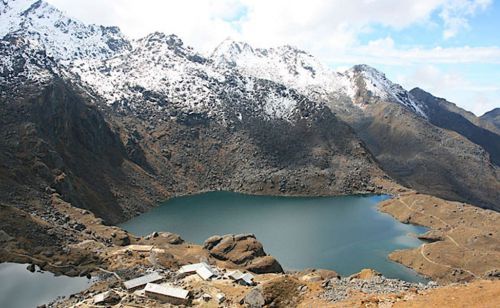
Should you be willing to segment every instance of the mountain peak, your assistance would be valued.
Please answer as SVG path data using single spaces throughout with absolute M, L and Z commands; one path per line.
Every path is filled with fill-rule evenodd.
M 387 78 L 385 74 L 373 67 L 369 65 L 365 64 L 357 64 L 359 65 L 355 65 L 349 70 L 355 73 L 363 73 L 371 78 L 375 78 L 379 80 L 387 80 Z
M 41 1 L 33 0 L 0 0 L 0 37 L 6 36 L 4 35 L 15 30 L 19 27 L 23 14 L 32 7 L 36 3 L 40 5 Z
M 243 55 L 249 56 L 254 54 L 254 49 L 248 43 L 236 41 L 230 38 L 227 38 L 218 45 L 212 53 L 211 58 L 214 62 L 216 66 L 224 66 L 228 65 L 231 66 L 236 66 L 239 57 Z
M 165 44 L 171 47 L 175 47 L 176 46 L 181 47 L 183 46 L 183 42 L 178 36 L 174 34 L 170 34 L 168 35 L 162 32 L 153 32 L 145 37 L 143 40 L 148 43 L 155 44 L 159 43 L 160 44 Z
M 32 41 L 37 41 L 46 48 L 47 54 L 61 61 L 72 61 L 80 59 L 104 59 L 124 50 L 128 50 L 132 47 L 117 27 L 108 27 L 85 24 L 77 20 L 70 18 L 49 3 L 43 1 L 25 0 L 7 1 L 3 0 L 0 4 L 0 38 L 11 32 L 21 33 Z

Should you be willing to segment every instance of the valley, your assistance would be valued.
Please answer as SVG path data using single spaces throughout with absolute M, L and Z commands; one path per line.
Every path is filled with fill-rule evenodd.
M 190 291 L 190 304 L 203 306 L 296 307 L 325 306 L 425 306 L 442 304 L 446 293 L 460 291 L 446 303 L 460 305 L 475 302 L 491 307 L 500 292 L 500 202 L 499 134 L 494 110 L 480 117 L 418 88 L 409 91 L 389 80 L 383 72 L 362 63 L 342 71 L 334 71 L 306 52 L 288 45 L 274 48 L 254 48 L 249 43 L 225 40 L 210 54 L 201 54 L 174 35 L 155 32 L 138 39 L 127 38 L 119 28 L 87 24 L 72 18 L 44 0 L 2 0 L 0 6 L 0 260 L 71 277 L 95 277 L 98 282 L 71 297 L 51 303 L 51 307 L 93 307 L 95 296 L 110 291 L 110 306 L 165 306 L 165 302 L 125 288 L 124 282 L 156 271 L 164 284 Z M 182 266 L 202 262 L 218 273 L 210 279 L 178 272 Z M 235 269 L 253 275 L 255 285 L 242 285 L 228 275 Z M 158 204 L 189 200 L 171 213 Z M 360 195 L 389 196 L 369 202 Z M 208 226 L 191 232 L 206 219 Z M 226 199 L 221 191 L 240 197 Z M 177 231 L 165 224 L 182 224 Z M 219 293 L 225 294 L 225 300 L 216 300 Z M 427 229 L 426 234 L 409 235 Z M 199 208 L 209 202 L 211 209 Z M 271 238 L 275 228 L 280 236 Z

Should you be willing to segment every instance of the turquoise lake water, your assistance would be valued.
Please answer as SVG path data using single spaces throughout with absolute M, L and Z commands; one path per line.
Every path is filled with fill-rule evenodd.
M 27 270 L 27 264 L 4 263 L 0 263 L 0 307 L 11 308 L 33 308 L 43 304 L 47 304 L 59 297 L 67 296 L 84 290 L 90 286 L 91 280 L 81 277 L 56 276 L 49 272 L 36 272 L 32 273 Z
M 156 231 L 166 231 L 180 234 L 183 239 L 199 244 L 212 235 L 219 234 L 254 233 L 258 240 L 262 242 L 267 253 L 275 256 L 285 269 L 294 270 L 309 268 L 333 269 L 342 275 L 350 275 L 364 268 L 371 268 L 383 273 L 386 277 L 397 278 L 414 282 L 422 282 L 427 281 L 411 270 L 387 259 L 388 254 L 397 249 L 416 247 L 423 243 L 413 235 L 425 232 L 426 228 L 401 223 L 390 216 L 377 211 L 377 204 L 389 196 L 298 197 L 253 196 L 227 192 L 211 192 L 196 195 L 174 198 L 120 226 L 137 235 L 146 235 Z

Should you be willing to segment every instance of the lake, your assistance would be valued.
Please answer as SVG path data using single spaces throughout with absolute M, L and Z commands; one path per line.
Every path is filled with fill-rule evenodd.
M 84 290 L 90 286 L 92 280 L 82 277 L 55 276 L 54 273 L 37 271 L 33 273 L 26 269 L 29 264 L 4 263 L 0 263 L 0 307 L 19 308 L 30 308 L 49 303 L 61 296 L 67 296 Z
M 284 268 L 290 270 L 298 270 L 308 268 L 317 268 L 332 269 L 343 275 L 350 275 L 364 268 L 373 268 L 388 277 L 415 282 L 426 282 L 423 278 L 410 269 L 387 259 L 389 253 L 395 250 L 416 247 L 423 243 L 413 235 L 425 232 L 427 228 L 404 224 L 377 210 L 377 203 L 390 197 L 384 196 L 298 197 L 258 196 L 224 192 L 210 192 L 201 194 L 174 198 L 120 226 L 132 233 L 143 236 L 156 231 L 166 231 L 180 234 L 183 239 L 199 244 L 212 235 L 217 235 L 244 233 L 254 233 L 259 241 L 263 243 L 265 251 L 277 258 Z

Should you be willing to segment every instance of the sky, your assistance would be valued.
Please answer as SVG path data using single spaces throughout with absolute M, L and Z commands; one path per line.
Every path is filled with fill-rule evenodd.
M 386 73 L 388 78 L 409 90 L 417 86 L 479 115 L 500 105 L 500 9 L 500 0 L 279 0 L 63 0 L 47 0 L 73 17 L 89 23 L 119 26 L 126 35 L 132 38 L 138 38 L 154 31 L 177 34 L 187 44 L 208 55 L 220 42 L 227 38 L 248 42 L 255 47 L 272 47 L 286 44 L 295 46 L 310 53 L 335 70 L 343 70 L 355 64 L 368 64 Z

